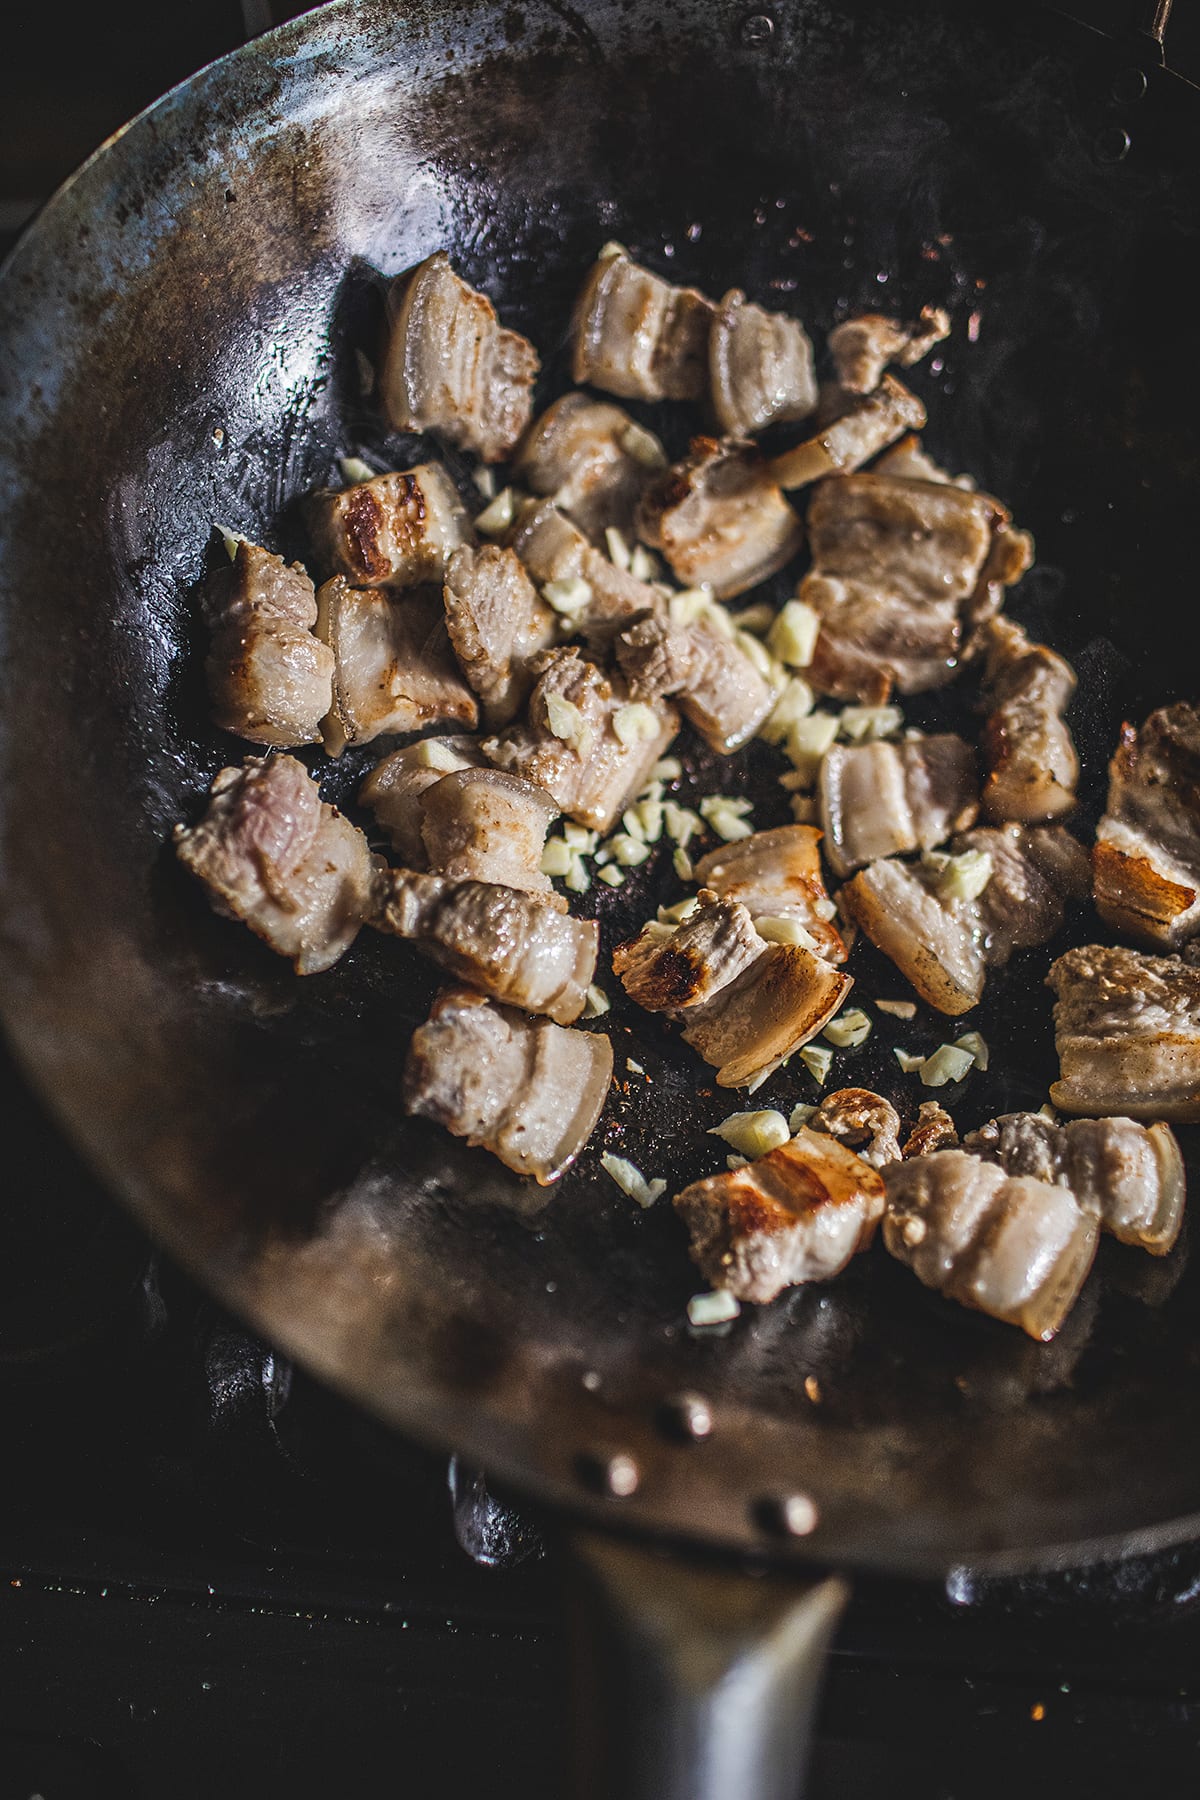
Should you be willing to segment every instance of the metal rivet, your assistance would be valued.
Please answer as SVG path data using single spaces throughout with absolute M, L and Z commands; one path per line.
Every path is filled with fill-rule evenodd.
M 593 1452 L 582 1454 L 578 1463 L 579 1473 L 588 1484 L 612 1498 L 625 1498 L 633 1494 L 639 1486 L 640 1472 L 634 1458 L 624 1451 L 609 1455 Z
M 1145 97 L 1148 87 L 1147 75 L 1141 68 L 1134 66 L 1122 70 L 1114 77 L 1110 92 L 1114 103 L 1124 106 L 1136 104 Z
M 1125 129 L 1117 126 L 1107 127 L 1098 134 L 1094 142 L 1093 149 L 1097 160 L 1105 164 L 1117 164 L 1127 156 L 1131 147 L 1131 136 Z
M 775 1534 L 793 1537 L 806 1537 L 814 1531 L 819 1521 L 818 1509 L 811 1497 L 800 1492 L 793 1492 L 785 1495 L 775 1496 L 759 1502 L 755 1509 L 760 1523 Z
M 703 1396 L 693 1392 L 684 1392 L 668 1398 L 663 1404 L 660 1414 L 660 1421 L 664 1429 L 673 1435 L 696 1441 L 706 1438 L 711 1432 L 713 1423 L 711 1409 Z
M 751 45 L 761 44 L 770 40 L 774 33 L 775 26 L 774 21 L 770 16 L 763 14 L 751 14 L 743 20 L 740 31 L 741 39 L 744 44 Z

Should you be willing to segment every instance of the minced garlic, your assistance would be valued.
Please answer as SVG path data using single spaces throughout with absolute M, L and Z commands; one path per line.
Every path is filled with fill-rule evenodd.
M 781 1113 L 773 1109 L 764 1109 L 738 1112 L 730 1115 L 718 1125 L 709 1129 L 708 1134 L 720 1137 L 735 1150 L 751 1159 L 763 1156 L 787 1141 L 790 1135 L 786 1121 Z
M 601 1165 L 620 1189 L 644 1208 L 649 1208 L 666 1190 L 667 1184 L 664 1179 L 647 1180 L 640 1170 L 628 1159 L 606 1152 L 600 1157 Z
M 496 537 L 503 535 L 511 526 L 515 517 L 516 501 L 512 487 L 506 487 L 494 497 L 474 521 L 476 529 L 485 536 Z
M 804 668 L 811 664 L 820 628 L 820 616 L 809 603 L 796 599 L 787 602 L 777 616 L 768 635 L 768 647 L 776 658 L 792 667 Z
M 841 1013 L 824 1028 L 822 1035 L 832 1044 L 840 1048 L 855 1047 L 866 1041 L 873 1027 L 869 1017 L 861 1008 L 851 1008 Z

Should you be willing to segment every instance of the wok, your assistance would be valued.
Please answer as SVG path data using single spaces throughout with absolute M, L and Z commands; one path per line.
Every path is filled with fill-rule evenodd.
M 437 983 L 396 944 L 368 937 L 331 973 L 300 982 L 236 927 L 214 918 L 174 863 L 167 840 L 238 746 L 207 725 L 194 594 L 216 520 L 299 554 L 295 501 L 349 451 L 396 463 L 416 446 L 386 436 L 359 380 L 379 319 L 377 283 L 441 246 L 543 350 L 545 394 L 566 386 L 565 326 L 577 281 L 601 242 L 615 235 L 664 272 L 797 310 L 819 333 L 853 307 L 948 302 L 956 327 L 940 366 L 917 371 L 935 454 L 1005 497 L 1041 552 L 1012 610 L 1077 661 L 1086 824 L 1120 717 L 1186 692 L 1180 621 L 1196 474 L 1181 277 L 1197 227 L 1190 88 L 1158 67 L 1152 39 L 1111 42 L 1032 12 L 791 0 L 756 14 L 722 0 L 519 0 L 338 0 L 201 71 L 106 145 L 55 199 L 15 251 L 0 280 L 0 541 L 3 545 L 0 943 L 6 1023 L 21 1060 L 101 1174 L 161 1241 L 269 1338 L 399 1429 L 450 1448 L 574 1520 L 771 1562 L 780 1585 L 588 1538 L 585 1584 L 638 1641 L 638 1676 L 601 1679 L 602 1704 L 631 1709 L 625 1740 L 588 1778 L 629 1794 L 785 1793 L 816 1657 L 843 1591 L 813 1571 L 1021 1569 L 1145 1551 L 1194 1534 L 1200 1524 L 1200 1277 L 1183 1247 L 1162 1267 L 1111 1246 L 1062 1336 L 1047 1348 L 935 1301 L 878 1252 L 828 1288 L 793 1292 L 717 1337 L 688 1334 L 683 1303 L 697 1285 L 668 1209 L 639 1214 L 598 1170 L 606 1141 L 677 1185 L 714 1165 L 701 1130 L 730 1110 L 694 1057 L 652 1019 L 615 1008 L 618 1089 L 595 1143 L 555 1191 L 541 1192 L 399 1110 L 403 1050 Z M 1054 1058 L 1043 975 L 1054 946 L 994 978 L 979 1017 L 993 1064 L 955 1099 L 959 1128 L 1044 1097 Z M 694 782 L 752 791 L 762 825 L 786 818 L 765 752 L 734 776 L 689 752 Z M 883 1022 L 844 1077 L 899 1094 L 890 1044 L 926 1040 Z M 609 946 L 647 915 L 654 876 L 595 903 Z M 690 1440 L 670 1399 L 699 1389 L 712 1412 L 712 1433 Z M 351 752 L 323 778 L 326 797 L 349 800 L 370 756 Z M 968 718 L 970 698 L 954 691 L 910 709 L 916 724 Z M 813 1499 L 817 1529 L 795 1542 L 785 1532 L 789 1493 Z M 896 976 L 863 953 L 860 994 L 897 992 Z M 613 1495 L 615 1455 L 637 1464 L 636 1491 Z M 679 412 L 654 419 L 676 447 L 688 430 Z

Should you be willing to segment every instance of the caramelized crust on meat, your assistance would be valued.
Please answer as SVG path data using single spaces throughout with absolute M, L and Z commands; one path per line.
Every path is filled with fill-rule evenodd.
M 1200 1122 L 1200 969 L 1176 956 L 1153 956 L 1124 948 L 1089 945 L 1070 949 L 1053 964 L 1046 980 L 1057 996 L 1054 1021 L 1061 1076 L 1051 1089 L 1052 1104 L 1068 1113 L 1183 1122 Z
M 1099 827 L 1093 857 L 1094 892 L 1098 911 L 1108 924 L 1150 947 L 1175 948 L 1200 931 L 1200 711 L 1189 703 L 1179 703 L 1152 713 L 1138 732 L 1126 724 L 1110 767 L 1108 807 Z
M 407 471 L 385 474 L 336 490 L 323 490 L 311 495 L 305 505 L 308 528 L 318 560 L 357 587 L 406 587 L 442 581 L 451 552 L 474 537 L 470 519 L 449 476 L 439 464 L 422 464 Z
M 686 587 L 708 585 L 718 599 L 730 599 L 774 575 L 800 551 L 804 527 L 770 474 L 770 468 L 753 447 L 736 441 L 694 438 L 688 457 L 661 476 L 645 492 L 638 513 L 638 532 L 645 542 L 663 551 L 675 575 Z
M 588 274 L 575 306 L 571 330 L 574 347 L 573 380 L 626 398 L 694 400 L 702 398 L 707 389 L 709 336 L 714 310 L 713 303 L 696 290 L 675 287 L 635 263 L 623 249 L 600 257 Z
M 1079 765 L 1071 734 L 1062 716 L 1077 683 L 1072 666 L 1045 645 L 1031 642 L 1022 629 L 1010 620 L 994 617 L 983 628 L 980 641 L 986 653 L 984 706 L 988 713 L 982 739 L 984 759 L 989 771 L 983 791 L 983 807 L 990 819 L 1038 823 L 1062 816 L 1074 807 Z
M 254 743 L 287 748 L 319 740 L 319 724 L 331 706 L 333 656 L 312 632 L 318 610 L 312 582 L 300 563 L 285 565 L 282 558 L 243 540 L 238 543 L 232 564 L 215 571 L 204 586 L 203 611 L 212 634 L 205 667 L 216 725 Z
M 825 1131 L 854 1150 L 873 1168 L 880 1169 L 901 1156 L 899 1141 L 900 1118 L 894 1107 L 882 1096 L 868 1089 L 849 1087 L 834 1092 L 822 1099 L 809 1121 L 809 1128 L 814 1131 Z
M 396 430 L 432 433 L 493 463 L 506 458 L 529 422 L 533 384 L 540 365 L 535 349 L 523 336 L 501 327 L 491 301 L 456 275 L 445 252 L 438 252 L 393 285 L 389 294 L 390 338 L 379 376 L 380 396 L 389 422 Z
M 928 1101 L 919 1104 L 917 1122 L 906 1139 L 901 1152 L 904 1159 L 929 1155 L 940 1149 L 958 1147 L 959 1137 L 951 1117 L 938 1102 Z
M 749 1301 L 767 1302 L 789 1285 L 833 1278 L 871 1241 L 884 1204 L 884 1183 L 874 1168 L 832 1138 L 803 1129 L 787 1143 L 745 1167 L 697 1181 L 676 1196 L 673 1204 L 691 1234 L 690 1255 L 712 1286 Z

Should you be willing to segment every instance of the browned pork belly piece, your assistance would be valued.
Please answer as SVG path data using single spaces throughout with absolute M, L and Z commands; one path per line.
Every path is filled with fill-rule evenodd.
M 903 323 L 880 314 L 870 313 L 844 321 L 830 332 L 827 342 L 841 387 L 851 394 L 865 395 L 876 389 L 889 362 L 911 367 L 950 334 L 950 316 L 942 309 L 924 306 L 917 323 Z
M 501 327 L 491 301 L 456 275 L 445 252 L 436 252 L 407 277 L 400 277 L 389 291 L 390 336 L 379 376 L 379 392 L 389 423 L 400 431 L 429 432 L 492 463 L 505 459 L 528 424 L 532 405 L 532 386 L 540 364 L 535 348 L 523 336 Z
M 1031 642 L 1023 630 L 1011 620 L 993 617 L 981 629 L 981 645 L 986 654 L 983 705 L 988 714 L 982 737 L 983 756 L 989 772 L 981 796 L 984 810 L 991 819 L 1038 823 L 1060 816 L 1075 807 L 1079 765 L 1071 734 L 1062 716 L 1077 683 L 1072 666 L 1045 645 Z
M 956 676 L 969 647 L 967 618 L 1007 513 L 994 498 L 943 482 L 923 482 L 863 473 L 820 483 L 808 512 L 813 564 L 798 592 L 821 616 L 821 628 L 807 677 L 818 691 L 877 704 L 895 687 L 907 694 L 942 686 Z
M 708 340 L 715 309 L 712 302 L 696 290 L 676 287 L 633 262 L 624 250 L 614 245 L 592 266 L 577 300 L 571 328 L 574 347 L 573 378 L 577 384 L 589 384 L 625 398 L 693 400 L 703 398 L 708 386 Z
M 1152 713 L 1139 731 L 1126 724 L 1109 767 L 1110 778 L 1107 810 L 1099 825 L 1093 856 L 1094 890 L 1097 909 L 1108 924 L 1145 944 L 1173 949 L 1200 931 L 1200 714 L 1192 704 L 1179 703 Z
M 529 664 L 534 655 L 557 639 L 558 616 L 539 596 L 514 550 L 488 545 L 478 548 L 462 546 L 449 559 L 443 591 L 446 625 L 453 651 L 472 689 L 481 699 L 485 722 L 494 729 L 508 723 L 519 711 L 534 683 Z
M 818 398 L 811 343 L 799 320 L 748 303 L 743 292 L 735 289 L 725 295 L 713 319 L 709 343 L 709 368 L 713 409 L 723 434 L 744 438 L 774 423 L 803 420 L 815 411 Z
M 978 810 L 978 781 L 974 749 L 954 734 L 945 734 L 893 743 L 882 742 L 833 747 L 822 760 L 818 776 L 818 804 L 827 857 L 835 874 L 842 877 L 880 858 L 919 850 L 932 850 L 973 823 Z
M 839 964 L 846 960 L 847 948 L 834 923 L 835 909 L 825 888 L 818 848 L 822 833 L 813 827 L 796 824 L 758 832 L 713 850 L 695 865 L 694 873 L 701 886 L 721 898 L 741 903 L 753 918 L 794 918 L 813 939 L 812 948 L 828 961 Z
M 1176 1241 L 1182 1221 L 1186 1187 L 1183 1161 L 1176 1138 L 1167 1124 L 1157 1123 L 1148 1128 L 1128 1118 L 1078 1119 L 1061 1126 L 1036 1113 L 1014 1113 L 995 1118 L 964 1139 L 964 1150 L 1000 1165 L 1008 1175 L 1027 1176 L 1068 1187 L 1081 1210 L 1124 1243 L 1137 1245 L 1156 1255 L 1165 1255 Z
M 731 627 L 723 628 L 720 619 L 706 614 L 686 623 L 675 623 L 661 613 L 642 616 L 624 629 L 616 641 L 616 655 L 634 699 L 653 700 L 668 696 L 676 697 L 681 712 L 717 753 L 729 754 L 751 739 L 772 710 L 782 690 L 782 680 L 767 672 Z
M 404 1097 L 407 1110 L 435 1121 L 470 1144 L 487 1148 L 511 1169 L 545 1186 L 559 1177 L 583 1149 L 602 1110 L 612 1075 L 612 1048 L 606 1036 L 567 1028 L 494 1004 L 476 992 L 452 988 L 441 993 L 427 1022 L 414 1033 L 405 1068 Z
M 1046 981 L 1057 997 L 1053 1015 L 1061 1078 L 1050 1089 L 1052 1103 L 1067 1113 L 1181 1122 L 1200 1122 L 1200 969 L 1176 956 L 1154 956 L 1124 948 L 1090 945 L 1071 949 L 1053 963 Z
M 243 767 L 220 770 L 213 782 L 208 810 L 195 826 L 176 825 L 173 836 L 178 858 L 204 883 L 215 911 L 243 922 L 276 952 L 291 959 L 298 975 L 314 974 L 330 967 L 352 943 L 371 906 L 373 882 L 379 865 L 362 833 L 330 805 L 321 801 L 317 784 L 296 759 L 283 755 L 248 759 Z
M 819 428 L 813 437 L 773 458 L 768 465 L 769 477 L 785 490 L 801 487 L 829 476 L 848 474 L 907 432 L 921 429 L 927 421 L 924 405 L 896 379 L 886 374 L 876 391 L 864 397 L 845 395 L 843 412 Z
M 451 479 L 438 464 L 423 464 L 406 471 L 380 475 L 338 490 L 320 490 L 309 497 L 305 508 L 309 532 L 317 557 L 332 571 L 359 587 L 409 587 L 443 580 L 447 561 L 454 549 L 473 540 L 472 523 Z
M 920 437 L 915 434 L 908 434 L 883 453 L 873 467 L 873 473 L 904 479 L 953 485 L 972 491 L 977 485 L 969 475 L 952 476 L 924 448 Z
M 214 571 L 205 585 L 202 602 L 204 616 L 213 633 L 205 666 L 216 725 L 254 743 L 287 748 L 319 740 L 321 721 L 331 706 L 333 655 L 312 633 L 318 609 L 312 582 L 299 562 L 287 566 L 280 557 L 241 539 L 231 564 Z
M 318 634 L 335 655 L 333 705 L 323 725 L 325 749 L 335 757 L 349 744 L 366 742 L 384 734 L 408 733 L 438 723 L 477 724 L 477 701 L 462 679 L 450 648 L 441 596 L 435 588 L 393 595 L 378 589 L 354 589 L 339 575 L 318 590 Z
M 801 521 L 769 474 L 768 467 L 752 445 L 701 437 L 693 440 L 689 456 L 660 477 L 646 490 L 638 514 L 638 532 L 645 542 L 662 551 L 677 578 L 687 586 L 708 585 L 718 599 L 730 599 L 776 574 L 799 550 L 804 536 Z
M 550 501 L 525 508 L 510 539 L 511 547 L 540 588 L 551 581 L 579 581 L 586 584 L 578 608 L 570 612 L 569 623 L 574 630 L 601 634 L 639 612 L 658 609 L 663 604 L 658 590 L 614 564 Z
M 529 428 L 513 464 L 515 477 L 530 493 L 550 498 L 591 540 L 602 545 L 608 527 L 631 533 L 639 499 L 655 471 L 666 466 L 667 459 L 657 438 L 637 423 L 621 407 L 572 391 L 553 403 Z
M 514 775 L 491 768 L 472 767 L 449 773 L 421 795 L 421 835 L 430 868 L 451 878 L 494 882 L 537 895 L 564 912 L 568 902 L 554 891 L 550 878 L 540 870 L 546 834 L 560 809 L 545 791 Z
M 380 880 L 372 924 L 410 942 L 460 981 L 498 1001 L 569 1024 L 581 1014 L 595 970 L 599 927 L 592 921 L 575 919 L 527 892 L 489 882 L 455 880 L 436 874 L 391 869 Z
M 938 862 L 909 864 L 886 858 L 863 868 L 839 893 L 839 904 L 894 963 L 929 1004 L 952 1016 L 967 1012 L 981 997 L 988 968 L 1003 966 L 1015 951 L 1047 942 L 1064 923 L 1066 899 L 1081 899 L 1086 892 L 1087 856 L 1081 846 L 1060 827 L 1026 829 L 1013 825 L 999 828 L 982 828 L 957 836 L 949 846 L 956 856 L 972 850 L 991 857 L 991 875 L 981 893 L 972 899 L 949 898 L 944 891 L 945 871 Z
M 810 1130 L 826 1132 L 852 1148 L 873 1168 L 879 1169 L 901 1156 L 899 1141 L 900 1119 L 894 1107 L 882 1096 L 870 1090 L 852 1087 L 835 1091 L 820 1102 L 808 1122 Z
M 690 1256 L 713 1288 L 726 1290 L 743 1300 L 766 1303 L 788 1286 L 833 1278 L 871 1241 L 884 1206 L 883 1178 L 869 1164 L 829 1136 L 801 1129 L 790 1141 L 744 1167 L 695 1182 L 675 1197 L 674 1206 L 691 1234 Z
M 847 995 L 853 982 L 822 958 L 799 946 L 767 942 L 758 935 L 747 908 L 702 891 L 700 909 L 671 933 L 654 923 L 614 951 L 613 968 L 629 995 L 648 1010 L 668 1012 L 683 1028 L 683 1039 L 717 1070 L 718 1086 L 743 1087 L 793 1053 L 824 1027 Z
M 629 798 L 644 785 L 651 769 L 679 730 L 678 714 L 663 701 L 635 703 L 646 710 L 635 713 L 623 683 L 609 680 L 595 665 L 582 659 L 573 646 L 544 652 L 532 664 L 538 678 L 525 718 L 502 736 L 485 740 L 483 751 L 492 763 L 546 790 L 563 813 L 596 831 L 607 832 Z
M 482 759 L 477 740 L 468 736 L 428 737 L 385 756 L 369 773 L 356 794 L 359 804 L 371 809 L 407 868 L 425 868 L 427 859 L 422 837 L 423 797 L 427 789 L 451 772 L 479 765 Z
M 883 1221 L 883 1240 L 890 1253 L 911 1267 L 923 1284 L 962 1304 L 1021 1327 L 1032 1338 L 1046 1343 L 1055 1335 L 1078 1296 L 1094 1258 L 1098 1235 L 1097 1223 L 1083 1214 L 1067 1188 L 1027 1177 L 1009 1177 L 1002 1168 L 959 1149 L 946 1149 L 888 1165 L 883 1174 L 888 1204 Z
M 938 1102 L 928 1101 L 919 1104 L 917 1121 L 902 1146 L 902 1156 L 907 1159 L 928 1155 L 940 1149 L 959 1146 L 959 1137 L 952 1118 Z

